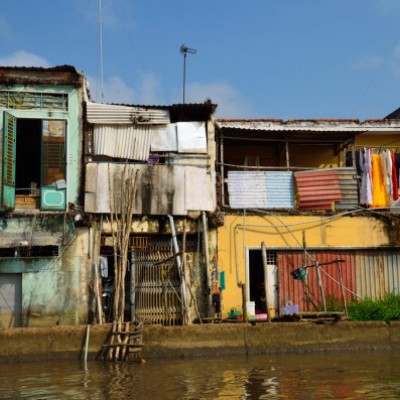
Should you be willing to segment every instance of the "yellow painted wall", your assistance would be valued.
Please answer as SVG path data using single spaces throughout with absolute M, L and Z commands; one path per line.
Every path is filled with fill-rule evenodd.
M 385 134 L 379 133 L 374 134 L 366 134 L 360 135 L 356 137 L 356 145 L 376 146 L 379 150 L 379 147 L 387 148 L 396 147 L 400 147 L 400 140 L 399 133 L 395 134 Z
M 223 317 L 232 307 L 242 311 L 242 293 L 238 283 L 246 283 L 246 247 L 260 248 L 261 242 L 265 242 L 267 248 L 273 248 L 298 249 L 302 248 L 304 230 L 307 248 L 331 249 L 337 247 L 351 249 L 355 247 L 360 248 L 370 248 L 390 245 L 387 225 L 377 218 L 365 216 L 319 216 L 315 215 L 305 216 L 272 216 L 268 215 L 260 216 L 227 215 L 223 226 L 218 229 L 218 264 L 221 271 L 225 271 L 226 281 L 226 288 L 223 293 Z

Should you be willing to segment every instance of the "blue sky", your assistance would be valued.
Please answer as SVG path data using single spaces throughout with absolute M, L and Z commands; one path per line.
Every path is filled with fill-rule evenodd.
M 333 118 L 382 118 L 400 106 L 400 0 L 254 0 L 250 1 L 228 0 L 102 0 L 104 92 L 105 102 L 158 105 L 182 102 L 183 57 L 179 50 L 183 43 L 197 50 L 197 54 L 187 56 L 186 103 L 202 102 L 209 98 L 218 105 L 217 118 L 280 118 L 284 119 Z M 97 101 L 101 101 L 99 34 L 99 0 L 2 0 L 0 15 L 0 65 L 49 66 L 69 64 L 84 72 L 89 79 L 92 95 Z

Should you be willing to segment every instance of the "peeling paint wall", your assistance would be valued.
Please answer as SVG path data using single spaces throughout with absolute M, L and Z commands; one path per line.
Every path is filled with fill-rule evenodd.
M 53 231 L 45 230 L 51 225 L 52 230 L 61 236 L 57 241 L 59 248 L 59 255 L 52 257 L 41 257 L 19 256 L 15 258 L 11 257 L 0 257 L 0 274 L 22 274 L 22 326 L 43 326 L 85 323 L 87 319 L 87 314 L 89 298 L 89 278 L 90 264 L 88 256 L 88 228 L 75 228 L 71 219 L 64 221 L 64 216 L 47 217 L 45 221 L 39 219 L 32 236 L 39 233 L 43 243 L 52 242 Z M 23 238 L 24 236 L 16 231 L 16 226 L 24 232 L 32 228 L 30 218 L 14 218 L 10 224 L 9 230 L 2 230 L 2 239 L 8 235 Z M 14 227 L 13 232 L 10 227 Z M 60 234 L 65 231 L 65 235 Z

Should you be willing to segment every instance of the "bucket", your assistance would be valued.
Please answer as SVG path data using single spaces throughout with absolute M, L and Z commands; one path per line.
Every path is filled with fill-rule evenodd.
M 253 301 L 248 301 L 250 302 L 246 302 L 247 315 L 252 316 L 256 315 L 255 314 L 255 302 Z

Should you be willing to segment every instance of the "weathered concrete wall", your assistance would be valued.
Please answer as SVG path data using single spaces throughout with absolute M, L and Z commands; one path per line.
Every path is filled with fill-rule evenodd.
M 16 300 L 18 304 L 15 312 L 20 314 L 17 319 L 25 327 L 78 324 L 87 323 L 90 283 L 91 261 L 89 257 L 89 238 L 88 227 L 75 228 L 71 219 L 64 221 L 64 216 L 48 216 L 50 217 L 37 218 L 35 222 L 28 218 L 9 218 L 0 231 L 3 237 L 15 240 L 15 249 L 17 249 L 20 241 L 26 240 L 27 235 L 32 231 L 33 245 L 37 246 L 49 244 L 59 246 L 59 256 L 27 256 L 22 254 L 17 257 L 1 258 L 0 263 L 0 274 L 21 274 L 21 298 Z M 14 325 L 13 309 L 7 310 L 3 309 L 1 313 L 0 327 L 9 327 Z M 8 321 L 13 322 L 11 326 Z
M 147 359 L 194 357 L 233 355 L 249 355 L 294 352 L 298 353 L 324 351 L 336 351 L 383 350 L 400 349 L 400 322 L 341 322 L 334 325 L 318 325 L 310 323 L 261 323 L 254 326 L 247 324 L 213 324 L 176 327 L 146 326 L 144 332 L 144 340 L 143 357 Z M 9 361 L 48 359 L 77 359 L 83 356 L 86 331 L 86 326 L 58 326 L 47 328 L 21 328 L 0 330 L 0 341 L 2 348 L 0 355 L 0 362 Z M 110 332 L 111 324 L 90 326 L 89 359 L 94 359 Z

